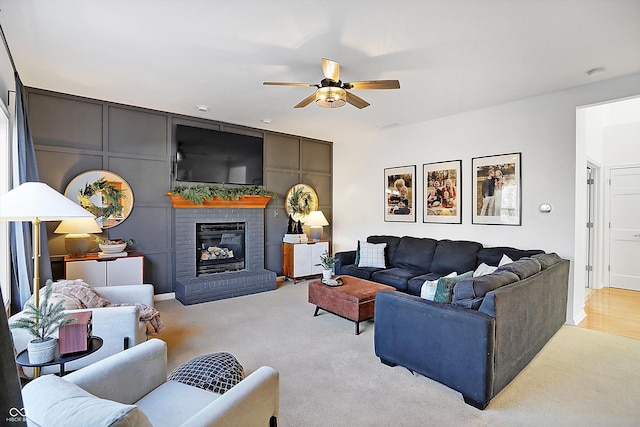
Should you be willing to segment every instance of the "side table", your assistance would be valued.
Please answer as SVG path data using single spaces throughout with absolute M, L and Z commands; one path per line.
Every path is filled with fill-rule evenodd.
M 65 376 L 65 363 L 73 361 L 89 355 L 95 352 L 101 348 L 103 344 L 103 339 L 99 337 L 93 336 L 89 339 L 87 351 L 78 352 L 64 355 L 60 355 L 57 349 L 54 359 L 52 361 L 44 363 L 30 364 L 28 356 L 28 350 L 21 351 L 16 357 L 16 362 L 21 366 L 37 368 L 59 364 L 60 366 L 60 376 Z M 33 378 L 37 377 L 35 374 Z

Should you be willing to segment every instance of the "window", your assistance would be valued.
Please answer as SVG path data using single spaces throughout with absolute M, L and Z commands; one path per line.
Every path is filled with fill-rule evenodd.
M 10 152 L 10 131 L 9 116 L 6 107 L 0 102 L 0 194 L 6 193 L 10 188 Z M 11 285 L 10 284 L 10 260 L 9 237 L 9 222 L 0 221 L 0 284 L 4 301 L 3 301 L 5 309 L 9 306 Z

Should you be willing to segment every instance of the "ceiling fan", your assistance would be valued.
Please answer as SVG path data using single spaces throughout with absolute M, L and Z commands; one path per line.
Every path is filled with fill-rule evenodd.
M 336 108 L 341 107 L 348 103 L 360 109 L 364 108 L 371 105 L 361 98 L 347 91 L 347 89 L 358 90 L 385 89 L 399 89 L 400 85 L 398 80 L 378 80 L 347 82 L 343 82 L 339 79 L 340 69 L 339 62 L 323 58 L 322 61 L 322 69 L 325 77 L 319 84 L 305 83 L 277 82 L 263 82 L 263 85 L 292 86 L 301 86 L 318 87 L 315 92 L 294 106 L 294 108 L 302 108 L 308 105 L 315 100 L 317 105 L 326 108 Z

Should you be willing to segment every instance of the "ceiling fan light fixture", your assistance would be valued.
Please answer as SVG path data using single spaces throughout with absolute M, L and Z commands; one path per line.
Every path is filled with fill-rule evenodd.
M 338 108 L 344 106 L 346 103 L 346 92 L 343 88 L 330 86 L 319 88 L 316 92 L 316 104 L 321 107 L 326 108 Z

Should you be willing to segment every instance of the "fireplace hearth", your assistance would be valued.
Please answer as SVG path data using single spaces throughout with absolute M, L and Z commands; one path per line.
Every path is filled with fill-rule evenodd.
M 176 299 L 186 305 L 194 304 L 263 292 L 276 289 L 276 273 L 264 269 L 264 208 L 199 208 L 174 208 L 175 286 Z M 205 228 L 198 233 L 198 226 L 206 224 Z M 210 224 L 215 224 L 216 229 L 211 229 Z

